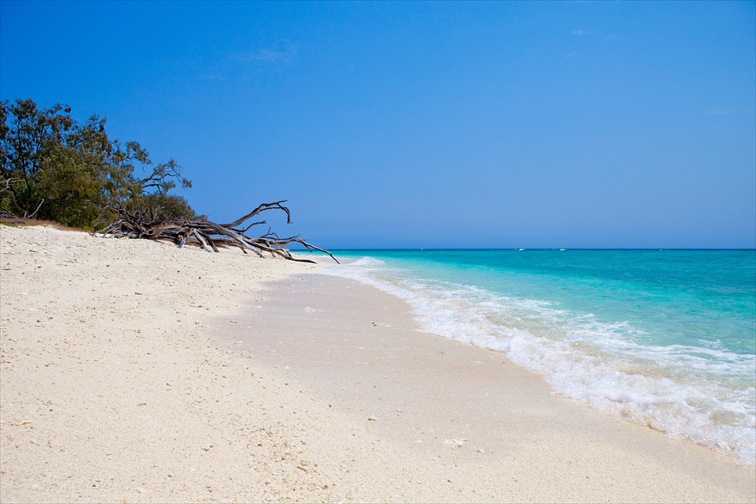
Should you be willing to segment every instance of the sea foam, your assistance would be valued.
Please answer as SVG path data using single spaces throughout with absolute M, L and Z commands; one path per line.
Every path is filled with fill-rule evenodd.
M 756 428 L 754 374 L 756 363 L 754 356 L 737 354 L 716 347 L 677 345 L 643 345 L 643 331 L 624 321 L 602 321 L 590 313 L 574 313 L 548 301 L 505 296 L 475 286 L 418 277 L 404 269 L 391 267 L 381 260 L 365 257 L 349 264 L 327 270 L 329 274 L 354 279 L 404 299 L 411 305 L 421 329 L 462 342 L 503 352 L 514 362 L 540 372 L 556 392 L 588 404 L 594 408 L 664 432 L 674 438 L 683 438 L 735 456 L 741 464 L 756 463 Z

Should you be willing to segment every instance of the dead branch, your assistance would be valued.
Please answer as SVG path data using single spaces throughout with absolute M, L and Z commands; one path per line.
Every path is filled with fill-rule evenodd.
M 257 238 L 247 236 L 246 232 L 255 225 L 264 224 L 264 221 L 255 222 L 240 230 L 241 225 L 264 211 L 275 210 L 283 211 L 287 216 L 287 223 L 292 223 L 289 209 L 283 205 L 285 200 L 270 203 L 263 203 L 248 214 L 228 224 L 217 224 L 206 219 L 157 221 L 155 217 L 156 213 L 149 210 L 133 212 L 120 207 L 110 208 L 118 216 L 117 220 L 95 234 L 120 238 L 148 239 L 174 242 L 180 246 L 187 244 L 200 247 L 209 252 L 218 252 L 220 247 L 238 247 L 245 253 L 251 251 L 263 258 L 263 252 L 292 261 L 314 263 L 315 261 L 293 256 L 286 246 L 296 242 L 310 252 L 317 251 L 326 254 L 338 263 L 337 259 L 328 251 L 313 245 L 296 236 L 280 239 L 277 234 L 270 231 Z
M 32 219 L 39 211 L 43 204 L 45 200 L 43 199 L 42 199 L 37 207 L 35 211 L 30 214 L 29 214 L 25 210 L 24 214 L 24 218 Z

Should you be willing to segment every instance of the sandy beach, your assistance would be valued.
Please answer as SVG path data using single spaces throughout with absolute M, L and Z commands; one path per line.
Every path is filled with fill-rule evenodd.
M 371 287 L 318 273 L 333 263 L 305 264 L 248 255 L 229 249 L 218 254 L 146 241 L 106 239 L 44 227 L 17 228 L 0 225 L 0 502 L 756 502 L 756 471 L 710 450 L 600 413 L 552 393 L 541 377 L 509 362 L 504 355 L 420 332 L 406 303 Z

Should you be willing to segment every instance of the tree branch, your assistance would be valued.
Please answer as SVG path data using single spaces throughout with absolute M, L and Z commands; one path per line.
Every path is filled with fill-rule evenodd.
M 132 212 L 120 207 L 109 207 L 120 218 L 98 233 L 102 236 L 110 235 L 119 238 L 142 238 L 169 241 L 179 244 L 185 243 L 199 246 L 209 252 L 219 252 L 219 247 L 232 246 L 240 248 L 245 254 L 249 249 L 262 258 L 264 252 L 293 261 L 315 263 L 312 260 L 294 257 L 286 246 L 297 242 L 310 252 L 317 251 L 326 254 L 338 263 L 337 259 L 327 250 L 315 246 L 296 236 L 281 239 L 270 230 L 262 236 L 255 238 L 245 235 L 246 231 L 253 226 L 265 222 L 256 222 L 242 230 L 235 228 L 261 212 L 271 210 L 281 210 L 287 214 L 287 223 L 291 222 L 289 209 L 282 205 L 286 200 L 262 204 L 245 216 L 229 224 L 217 224 L 206 219 L 200 220 L 185 220 L 157 221 L 154 214 L 149 209 L 141 212 Z

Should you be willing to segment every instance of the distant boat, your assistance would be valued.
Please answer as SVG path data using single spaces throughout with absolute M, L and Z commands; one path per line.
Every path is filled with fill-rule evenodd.
M 566 249 L 564 248 L 562 248 L 558 250 L 562 251 L 566 251 Z
M 518 248 L 515 250 L 519 251 L 523 251 L 527 249 L 522 248 Z

